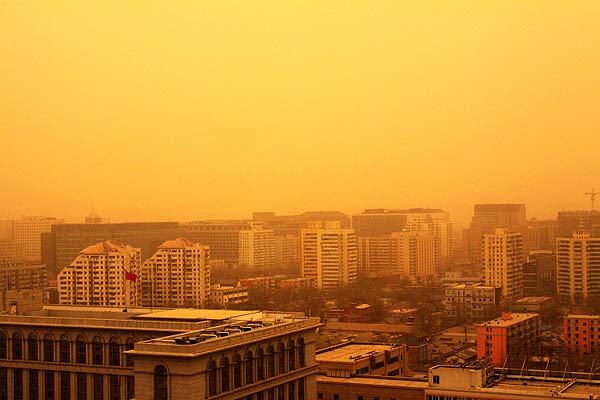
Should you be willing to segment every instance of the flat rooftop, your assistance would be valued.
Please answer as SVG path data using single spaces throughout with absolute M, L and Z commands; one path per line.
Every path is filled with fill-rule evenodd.
M 526 303 L 530 303 L 534 304 L 539 303 L 546 301 L 551 301 L 552 299 L 551 297 L 543 296 L 532 296 L 528 297 L 525 297 L 516 301 L 515 303 L 520 304 Z
M 510 320 L 503 317 L 499 317 L 493 320 L 488 321 L 483 323 L 477 326 L 490 327 L 508 327 L 525 321 L 539 316 L 539 314 L 533 313 L 510 313 Z
M 317 383 L 337 384 L 353 386 L 362 386 L 377 387 L 395 389 L 406 389 L 423 390 L 428 387 L 428 383 L 425 379 L 421 380 L 413 379 L 373 376 L 357 376 L 348 378 L 344 377 L 335 377 L 323 375 L 317 375 Z
M 369 357 L 375 354 L 379 354 L 398 347 L 398 346 L 379 344 L 360 344 L 352 343 L 329 349 L 320 350 L 316 355 L 317 362 L 323 362 L 352 363 L 356 360 Z
M 240 310 L 218 309 L 172 309 L 170 310 L 164 310 L 143 314 L 137 315 L 135 319 L 154 320 L 187 321 L 204 321 L 208 320 L 213 321 L 224 321 L 229 319 L 244 320 L 250 321 L 254 319 L 259 319 L 263 317 L 262 312 L 257 310 Z
M 565 317 L 567 319 L 600 319 L 600 315 L 594 315 L 576 314 L 570 314 Z

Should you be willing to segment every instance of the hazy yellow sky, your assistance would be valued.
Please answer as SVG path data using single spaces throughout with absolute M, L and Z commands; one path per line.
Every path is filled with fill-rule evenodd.
M 113 220 L 183 220 L 247 216 L 260 209 L 292 214 L 306 210 L 339 210 L 353 214 L 367 207 L 441 207 L 451 212 L 458 225 L 468 221 L 475 202 L 526 202 L 529 216 L 553 217 L 559 208 L 589 208 L 584 192 L 600 185 L 600 1 L 358 1 L 245 1 L 79 1 L 0 1 L 0 216 L 52 215 L 78 222 L 94 204 L 98 213 Z

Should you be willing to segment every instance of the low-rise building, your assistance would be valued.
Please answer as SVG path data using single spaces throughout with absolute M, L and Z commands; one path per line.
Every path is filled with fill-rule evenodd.
M 529 297 L 525 297 L 516 301 L 512 306 L 512 311 L 520 313 L 536 313 L 540 314 L 545 312 L 552 308 L 555 304 L 554 298 L 545 296 L 531 296 Z
M 423 400 L 425 388 L 427 387 L 427 382 L 423 379 L 415 379 L 391 377 L 379 376 L 370 376 L 360 375 L 349 377 L 342 377 L 322 375 L 317 375 L 317 381 L 318 399 L 321 400 L 368 400 L 377 399 L 386 400 L 390 399 L 415 400 Z
M 564 344 L 569 351 L 581 354 L 596 354 L 600 353 L 600 315 L 582 315 L 572 314 L 564 317 Z
M 293 290 L 308 288 L 312 288 L 316 287 L 316 282 L 310 278 L 306 278 L 299 277 L 295 278 L 285 279 L 278 281 L 278 285 L 280 289 Z
M 331 347 L 318 351 L 316 356 L 316 360 L 319 365 L 319 372 L 331 376 L 348 377 L 356 375 L 406 376 L 407 371 L 407 349 L 406 345 L 396 345 L 372 343 L 345 343 Z
M 490 360 L 494 366 L 502 367 L 507 361 L 510 362 L 522 363 L 522 357 L 532 353 L 537 345 L 537 340 L 540 334 L 541 328 L 541 321 L 538 314 L 528 314 L 502 313 L 501 317 L 488 321 L 477 326 L 477 355 L 478 359 L 483 359 Z
M 480 320 L 493 316 L 498 309 L 501 296 L 501 288 L 479 284 L 456 284 L 445 288 L 445 298 L 443 302 L 447 318 L 461 318 L 467 320 Z
M 331 321 L 346 322 L 366 323 L 371 322 L 373 317 L 374 311 L 372 306 L 368 304 L 363 304 L 355 305 L 355 304 L 350 306 L 341 308 L 335 308 L 331 309 L 326 312 L 326 319 Z
M 227 285 L 213 284 L 211 286 L 209 298 L 211 307 L 226 308 L 233 305 L 237 305 L 245 303 L 248 301 L 248 288 L 243 286 L 231 286 Z

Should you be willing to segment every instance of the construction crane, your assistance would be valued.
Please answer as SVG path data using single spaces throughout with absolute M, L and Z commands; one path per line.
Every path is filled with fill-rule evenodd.
M 591 192 L 586 192 L 585 194 L 586 196 L 590 196 L 592 208 L 591 207 L 592 211 L 595 211 L 595 199 L 598 194 L 600 194 L 600 192 L 595 192 L 595 191 L 594 187 Z

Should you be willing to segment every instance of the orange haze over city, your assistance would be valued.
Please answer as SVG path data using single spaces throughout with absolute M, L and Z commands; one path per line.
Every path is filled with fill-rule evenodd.
M 600 1 L 587 1 L 175 1 L 56 1 L 0 1 L 0 217 L 19 218 L 24 215 L 51 215 L 78 223 L 92 208 L 112 221 L 190 220 L 216 218 L 250 218 L 253 211 L 274 211 L 278 214 L 297 214 L 307 210 L 337 210 L 352 214 L 367 208 L 436 207 L 449 211 L 457 227 L 467 225 L 474 203 L 526 203 L 528 217 L 555 218 L 559 209 L 589 209 L 590 201 L 584 194 L 600 184 Z

